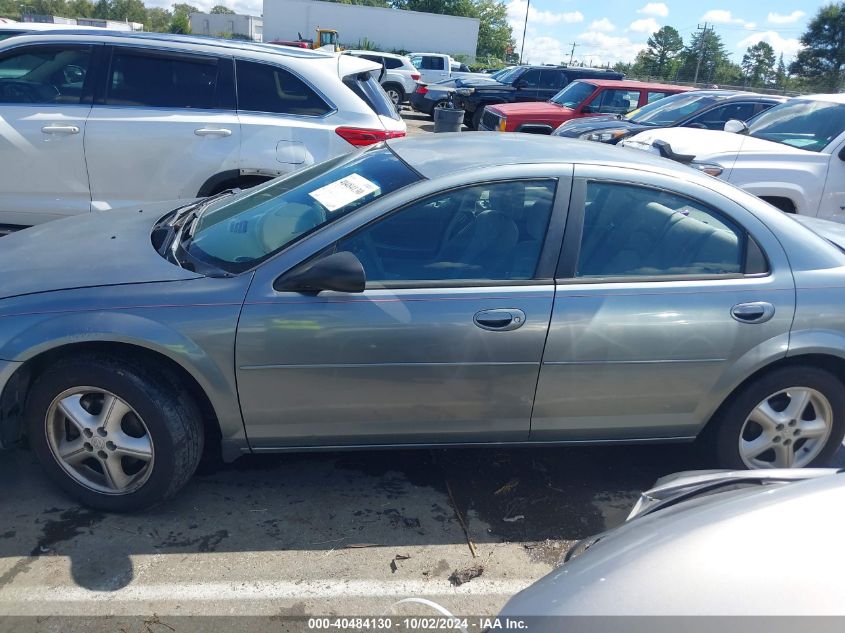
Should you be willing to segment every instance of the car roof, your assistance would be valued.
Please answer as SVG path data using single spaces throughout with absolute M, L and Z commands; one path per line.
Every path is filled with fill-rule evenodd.
M 359 55 L 370 54 L 368 55 L 380 56 L 399 59 L 403 59 L 407 56 L 394 53 L 385 52 L 369 50 L 357 49 L 350 49 L 342 51 L 343 54 Z
M 387 144 L 405 162 L 426 178 L 436 178 L 459 171 L 507 165 L 558 163 L 562 164 L 591 163 L 652 166 L 663 170 L 674 169 L 685 178 L 692 176 L 690 169 L 644 151 L 629 150 L 606 144 L 533 134 L 506 134 L 495 132 L 475 132 L 471 133 L 432 135 L 391 140 Z
M 154 46 L 162 44 L 186 45 L 219 52 L 219 49 L 235 51 L 280 55 L 290 57 L 310 59 L 330 59 L 336 57 L 336 54 L 323 51 L 248 42 L 196 35 L 186 35 L 140 32 L 125 32 L 94 28 L 87 30 L 72 27 L 65 30 L 30 36 L 40 42 L 71 38 L 83 41 L 93 41 Z M 20 38 L 29 37 L 21 34 Z M 2 43 L 10 42 L 11 38 Z
M 0 31 L 20 31 L 24 32 L 59 31 L 78 31 L 83 32 L 118 33 L 124 32 L 101 27 L 85 25 L 65 24 L 47 23 L 25 22 L 10 22 L 8 23 L 0 23 Z
M 666 90 L 673 90 L 681 92 L 694 90 L 690 87 L 667 84 L 644 82 L 633 80 L 618 80 L 595 78 L 584 78 L 574 80 L 592 84 L 598 87 L 614 87 L 638 89 L 640 88 Z
M 834 103 L 845 104 L 845 93 L 840 93 L 838 94 L 819 94 L 803 95 L 795 98 L 797 99 L 829 102 Z

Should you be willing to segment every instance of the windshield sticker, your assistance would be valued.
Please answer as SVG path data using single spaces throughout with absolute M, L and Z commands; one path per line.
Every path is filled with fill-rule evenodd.
M 309 195 L 331 212 L 335 211 L 368 195 L 379 190 L 379 186 L 363 177 L 357 174 L 352 174 L 309 193 Z

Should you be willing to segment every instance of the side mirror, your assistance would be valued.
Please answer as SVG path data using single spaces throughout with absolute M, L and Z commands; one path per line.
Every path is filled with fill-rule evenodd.
M 360 293 L 364 291 L 366 280 L 364 268 L 360 261 L 352 252 L 342 251 L 320 258 L 294 270 L 278 278 L 274 283 L 274 289 L 278 291 L 289 291 L 311 293 L 318 293 L 324 290 L 329 290 L 348 293 Z
M 738 134 L 743 134 L 747 132 L 748 128 L 747 124 L 745 122 L 735 119 L 729 119 L 724 125 L 724 131 L 726 132 Z

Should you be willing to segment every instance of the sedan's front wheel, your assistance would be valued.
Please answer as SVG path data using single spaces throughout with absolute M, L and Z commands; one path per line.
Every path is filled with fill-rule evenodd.
M 845 385 L 833 374 L 820 368 L 795 366 L 777 369 L 761 376 L 744 387 L 714 421 L 717 425 L 715 438 L 718 459 L 726 467 L 755 469 L 770 468 L 795 468 L 824 465 L 840 447 L 845 433 Z
M 85 505 L 108 511 L 136 510 L 155 504 L 175 494 L 196 470 L 202 452 L 203 432 L 200 414 L 196 406 L 178 387 L 180 382 L 166 372 L 120 361 L 108 356 L 93 354 L 61 360 L 50 367 L 35 380 L 27 400 L 28 432 L 30 442 L 47 473 L 62 489 Z

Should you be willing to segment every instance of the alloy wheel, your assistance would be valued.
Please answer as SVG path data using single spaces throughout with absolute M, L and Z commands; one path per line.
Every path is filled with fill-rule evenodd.
M 386 91 L 391 100 L 394 105 L 399 105 L 400 101 L 400 93 L 395 89 L 391 88 Z
M 114 495 L 128 494 L 144 484 L 152 473 L 154 454 L 153 441 L 146 425 L 134 409 L 122 399 L 109 391 L 92 387 L 75 387 L 57 395 L 48 409 L 45 421 L 47 443 L 53 456 L 64 471 L 76 482 L 96 492 Z
M 743 463 L 749 468 L 799 468 L 810 464 L 823 450 L 831 433 L 833 422 L 833 411 L 829 400 L 819 391 L 805 387 L 791 387 L 772 394 L 760 402 L 747 417 L 740 432 L 739 451 Z

